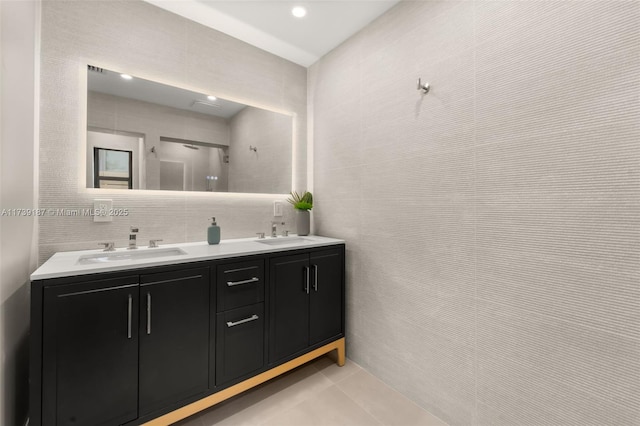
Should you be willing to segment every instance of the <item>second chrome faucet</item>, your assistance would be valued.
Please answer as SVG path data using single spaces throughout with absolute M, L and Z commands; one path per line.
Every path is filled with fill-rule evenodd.
M 129 242 L 127 249 L 137 249 L 137 235 L 136 235 L 139 231 L 140 230 L 136 227 L 131 226 L 133 227 L 130 227 Z
M 283 225 L 286 223 L 284 222 L 272 222 L 271 225 L 271 237 L 277 237 L 277 225 L 279 224 Z

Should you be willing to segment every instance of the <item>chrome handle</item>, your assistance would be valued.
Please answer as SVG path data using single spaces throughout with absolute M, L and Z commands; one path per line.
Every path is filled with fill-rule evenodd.
M 100 245 L 104 246 L 104 250 L 102 251 L 115 251 L 115 243 L 113 242 L 103 242 L 97 244 Z
M 234 281 L 228 281 L 227 284 L 230 287 L 238 285 L 246 284 L 255 282 L 259 281 L 259 278 L 255 277 L 253 277 L 250 279 L 233 282 Z
M 149 243 L 148 248 L 154 248 L 158 247 L 158 244 L 156 243 L 163 241 L 162 239 L 152 239 L 148 241 L 150 242 Z
M 152 313 L 151 309 L 152 309 L 151 305 L 152 301 L 150 292 L 148 292 L 147 295 L 147 334 L 150 335 L 151 333 L 151 313 Z
M 229 328 L 232 327 L 259 319 L 258 315 L 255 314 L 250 317 L 234 322 L 230 322 L 232 321 L 226 322 L 226 323 Z
M 313 288 L 314 286 L 314 291 L 318 292 L 318 265 L 313 265 L 314 269 L 314 281 Z
M 128 320 L 127 324 L 128 324 L 127 334 L 127 338 L 130 339 L 132 338 L 132 295 L 128 294 Z
M 310 267 L 306 266 L 305 267 L 306 275 L 305 290 L 308 295 L 310 292 Z

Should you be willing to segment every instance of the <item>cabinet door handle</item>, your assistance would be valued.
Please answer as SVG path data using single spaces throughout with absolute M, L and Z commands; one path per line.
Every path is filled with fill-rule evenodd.
M 130 339 L 132 338 L 132 296 L 130 293 L 128 296 L 128 311 L 127 332 L 127 338 Z
M 229 328 L 232 327 L 259 319 L 259 316 L 255 314 L 250 317 L 234 322 L 230 322 L 232 321 L 226 322 L 226 323 Z
M 151 328 L 152 308 L 152 300 L 150 292 L 148 292 L 147 295 L 147 334 L 150 335 L 151 333 Z
M 234 286 L 251 283 L 259 281 L 259 278 L 257 277 L 253 277 L 250 279 L 233 282 L 234 281 L 227 281 L 227 286 L 231 287 Z
M 313 283 L 314 291 L 317 292 L 318 290 L 318 265 L 316 264 L 313 265 L 314 269 L 314 285 Z
M 310 292 L 310 267 L 306 266 L 305 267 L 306 276 L 305 285 L 305 291 L 308 295 Z

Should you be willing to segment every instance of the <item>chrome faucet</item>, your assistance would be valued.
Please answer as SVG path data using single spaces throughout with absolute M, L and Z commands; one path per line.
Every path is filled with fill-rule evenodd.
M 107 252 L 111 251 L 115 251 L 115 243 L 113 242 L 106 242 L 102 243 L 98 243 L 98 245 L 102 245 L 104 246 L 104 250 L 103 251 Z
M 136 234 L 137 232 L 138 234 L 139 230 L 137 227 L 130 227 L 129 244 L 127 249 L 137 249 L 137 238 Z
M 285 225 L 284 224 L 286 223 L 282 222 L 272 222 L 271 225 L 271 237 L 277 237 L 277 224 Z

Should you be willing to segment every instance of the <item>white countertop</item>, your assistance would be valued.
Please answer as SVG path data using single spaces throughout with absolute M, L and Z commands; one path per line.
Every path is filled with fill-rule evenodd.
M 251 238 L 222 240 L 218 245 L 210 245 L 206 242 L 171 244 L 162 245 L 161 248 L 181 248 L 186 254 L 182 255 L 169 255 L 165 256 L 132 260 L 118 260 L 101 263 L 83 264 L 77 263 L 81 256 L 92 255 L 104 253 L 102 249 L 64 252 L 58 252 L 50 258 L 31 275 L 31 280 L 37 280 L 115 271 L 157 266 L 177 264 L 225 258 L 231 258 L 249 255 L 271 253 L 296 249 L 318 247 L 336 244 L 344 243 L 344 240 L 311 235 L 302 237 L 292 236 L 286 237 L 277 237 L 279 245 L 270 245 L 259 242 L 273 240 L 277 238 L 267 238 L 263 240 Z M 141 247 L 135 252 L 153 251 L 158 249 Z M 124 252 L 132 252 L 124 248 L 119 248 L 113 253 Z M 292 243 L 285 243 L 289 237 Z

